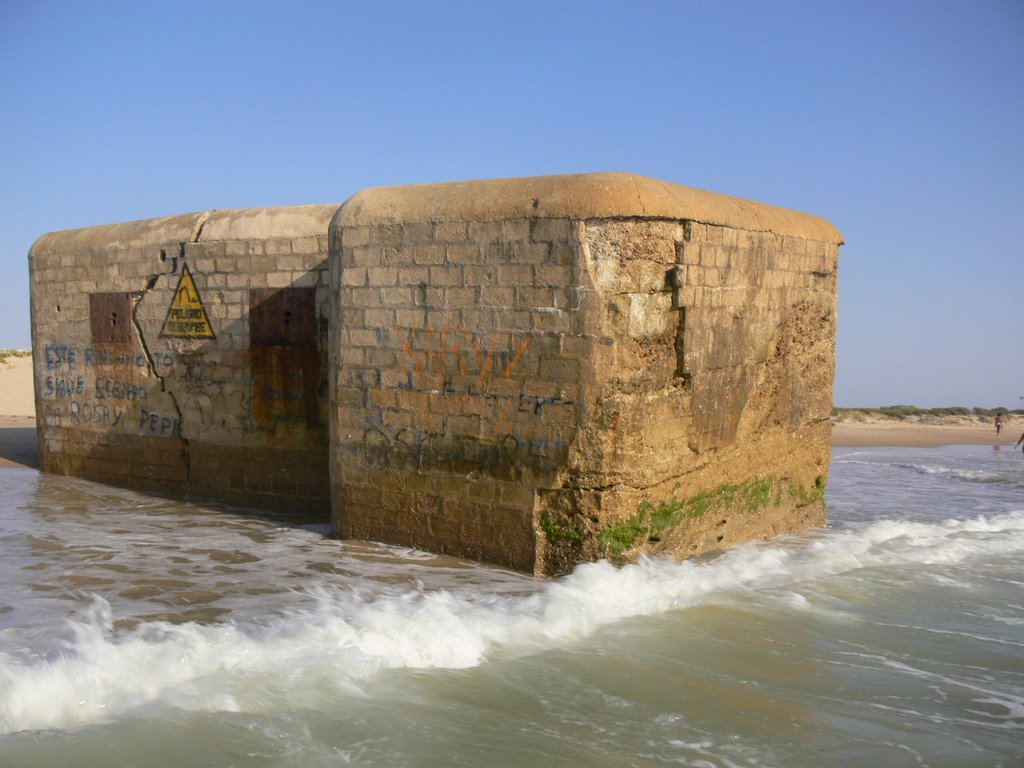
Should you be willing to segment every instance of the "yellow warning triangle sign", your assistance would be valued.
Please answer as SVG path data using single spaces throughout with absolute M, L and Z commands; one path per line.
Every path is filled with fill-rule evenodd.
M 170 305 L 160 334 L 161 338 L 200 338 L 211 339 L 215 337 L 204 307 L 187 264 L 184 264 L 182 273 Z

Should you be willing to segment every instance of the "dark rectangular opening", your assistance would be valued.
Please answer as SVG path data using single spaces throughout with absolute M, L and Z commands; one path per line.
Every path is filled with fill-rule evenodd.
M 92 342 L 96 344 L 130 344 L 132 339 L 131 334 L 133 303 L 133 295 L 129 292 L 118 292 L 114 293 L 98 293 L 90 294 L 90 319 Z
M 252 289 L 250 297 L 249 335 L 251 347 L 317 347 L 317 326 L 315 296 L 315 288 L 303 287 L 290 287 L 279 289 Z

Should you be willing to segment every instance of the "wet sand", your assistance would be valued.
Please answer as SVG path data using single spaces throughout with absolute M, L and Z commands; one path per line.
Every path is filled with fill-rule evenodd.
M 39 468 L 39 460 L 35 417 L 9 416 L 0 415 L 0 467 L 22 467 Z

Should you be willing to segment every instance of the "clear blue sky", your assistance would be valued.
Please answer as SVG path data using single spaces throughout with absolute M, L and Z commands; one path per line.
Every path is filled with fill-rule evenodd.
M 0 1 L 0 346 L 28 347 L 30 339 L 27 251 L 43 232 L 208 209 L 342 201 L 365 186 L 618 170 L 815 213 L 839 226 L 847 241 L 841 252 L 836 404 L 1017 407 L 1024 385 L 1024 8 L 1022 0 L 791 2 L 324 2 L 99 2 Z

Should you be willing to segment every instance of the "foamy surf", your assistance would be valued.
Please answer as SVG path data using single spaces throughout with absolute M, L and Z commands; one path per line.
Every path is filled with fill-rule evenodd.
M 292 606 L 271 617 L 232 615 L 214 623 L 146 621 L 120 629 L 110 603 L 99 596 L 67 625 L 67 638 L 60 653 L 38 656 L 28 647 L 10 648 L 0 656 L 0 732 L 30 729 L 67 729 L 119 718 L 153 703 L 189 711 L 256 712 L 320 706 L 336 697 L 360 697 L 377 676 L 388 670 L 463 669 L 550 650 L 566 650 L 619 622 L 762 594 L 767 601 L 782 599 L 794 610 L 815 610 L 815 595 L 837 579 L 839 592 L 847 588 L 843 580 L 868 570 L 954 565 L 1024 553 L 1024 511 L 931 523 L 885 520 L 860 528 L 738 548 L 714 558 L 678 563 L 653 558 L 621 569 L 606 563 L 589 564 L 529 595 L 496 594 L 479 589 L 441 589 L 377 584 L 355 587 L 323 578 Z

